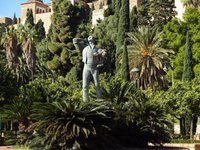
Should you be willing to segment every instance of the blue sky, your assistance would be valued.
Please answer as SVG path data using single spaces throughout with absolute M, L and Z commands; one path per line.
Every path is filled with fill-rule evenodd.
M 13 18 L 15 12 L 16 16 L 16 17 L 20 17 L 20 4 L 29 1 L 27 0 L 0 0 L 0 17 L 8 17 Z M 48 3 L 51 1 L 49 0 L 43 0 L 44 3 Z

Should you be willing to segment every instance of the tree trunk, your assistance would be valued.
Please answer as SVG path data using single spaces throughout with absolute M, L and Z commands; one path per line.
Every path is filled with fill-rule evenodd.
M 180 120 L 180 132 L 182 136 L 186 136 L 186 128 L 185 121 L 185 117 L 181 117 Z
M 197 126 L 198 120 L 198 116 L 195 115 L 193 119 L 193 135 L 197 134 L 196 133 Z
M 193 126 L 194 121 L 193 118 L 195 117 L 191 117 L 190 120 L 190 139 L 193 139 L 193 130 L 194 124 Z

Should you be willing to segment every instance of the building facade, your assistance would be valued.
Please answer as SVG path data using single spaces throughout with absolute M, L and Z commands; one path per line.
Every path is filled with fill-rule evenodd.
M 12 19 L 7 17 L 4 17 L 0 18 L 0 23 L 7 24 L 9 25 L 12 24 Z
M 53 12 L 51 3 L 47 4 L 44 4 L 42 0 L 29 0 L 26 2 L 21 4 L 21 24 L 23 24 L 25 23 L 27 11 L 30 9 L 33 11 L 34 23 L 36 23 L 41 19 L 44 23 L 44 27 L 47 34 L 51 23 L 51 16 Z M 104 12 L 107 8 L 107 0 L 97 0 L 87 4 L 89 5 L 89 6 L 94 8 L 92 15 L 92 24 L 95 25 L 96 25 L 98 20 L 103 20 L 104 18 Z M 182 19 L 182 15 L 184 12 L 184 8 L 182 2 L 181 4 L 181 0 L 175 0 L 175 4 L 177 13 L 177 18 Z M 130 10 L 134 7 L 132 6 L 136 6 L 139 4 L 139 0 L 129 0 L 130 4 Z M 82 0 L 70 0 L 73 5 Z
M 35 25 L 40 19 L 44 22 L 44 27 L 47 34 L 48 31 L 51 23 L 52 7 L 51 3 L 49 4 L 44 4 L 42 0 L 29 0 L 26 2 L 21 4 L 21 24 L 24 24 L 26 20 L 27 11 L 31 9 L 32 9 L 34 20 Z

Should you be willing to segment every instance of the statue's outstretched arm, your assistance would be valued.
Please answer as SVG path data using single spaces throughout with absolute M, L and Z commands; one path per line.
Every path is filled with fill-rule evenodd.
M 87 39 L 81 38 L 73 38 L 73 43 L 76 49 L 77 49 L 81 51 L 85 48 L 86 44 L 85 44 L 87 41 Z

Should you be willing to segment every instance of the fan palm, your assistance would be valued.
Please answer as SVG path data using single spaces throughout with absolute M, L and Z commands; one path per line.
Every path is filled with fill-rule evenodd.
M 17 52 L 17 39 L 16 30 L 12 27 L 8 28 L 6 28 L 6 30 L 2 36 L 1 43 L 6 50 L 6 56 L 8 64 L 8 67 L 11 68 L 16 68 L 18 63 Z
M 36 29 L 29 24 L 25 24 L 27 25 L 21 26 L 18 28 L 20 42 L 21 42 L 22 49 L 25 57 L 28 69 L 31 71 L 32 75 L 33 78 L 33 74 L 35 66 L 35 42 L 37 38 L 37 33 Z
M 37 103 L 33 105 L 32 114 L 32 118 L 36 120 L 36 122 L 32 124 L 29 128 L 30 131 L 37 131 L 41 132 L 41 131 L 45 134 L 43 137 L 44 144 L 59 149 L 64 149 L 72 147 L 77 141 L 80 145 L 81 142 L 86 140 L 90 137 L 94 137 L 101 132 L 108 130 L 107 125 L 110 121 L 109 117 L 107 115 L 110 111 L 109 107 L 103 101 L 98 103 L 92 102 L 85 104 L 78 103 L 74 101 L 67 100 L 67 101 L 48 103 Z
M 129 38 L 127 38 L 131 45 L 129 47 L 129 53 L 132 58 L 128 58 L 130 62 L 136 61 L 137 62 L 138 61 L 137 67 L 139 67 L 140 71 L 140 84 L 143 88 L 152 87 L 150 88 L 155 88 L 155 83 L 157 83 L 158 87 L 162 87 L 161 88 L 166 86 L 167 82 L 164 77 L 166 73 L 164 69 L 165 68 L 170 66 L 170 62 L 169 55 L 171 53 L 173 53 L 173 51 L 166 49 L 162 48 L 161 45 L 162 40 L 161 38 L 162 32 L 160 32 L 158 28 L 154 27 L 149 27 L 143 26 L 139 28 L 138 29 L 138 30 L 134 32 L 128 33 Z M 133 59 L 134 57 L 138 59 L 138 60 Z

